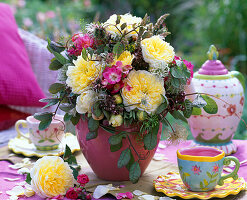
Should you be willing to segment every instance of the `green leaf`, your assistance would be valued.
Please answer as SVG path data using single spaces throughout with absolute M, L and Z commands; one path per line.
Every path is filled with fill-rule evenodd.
M 63 159 L 65 159 L 69 158 L 72 154 L 70 147 L 66 144 L 65 151 L 63 157 Z
M 67 113 L 64 115 L 64 121 L 68 121 L 71 120 L 72 115 L 71 115 Z
M 166 101 L 160 105 L 159 106 L 156 110 L 156 114 L 160 114 L 161 113 L 166 109 L 168 105 L 167 101 Z
M 55 58 L 54 57 L 51 61 L 50 66 L 49 64 L 49 69 L 55 71 L 60 69 L 61 67 L 62 69 L 63 64 L 62 64 Z
M 100 124 L 101 128 L 110 133 L 115 134 L 116 132 L 114 127 L 109 127 L 101 125 Z
M 91 108 L 92 113 L 97 117 L 100 117 L 102 114 L 102 112 L 99 106 L 100 106 L 100 102 L 98 101 L 94 103 Z
M 116 145 L 120 143 L 125 136 L 126 138 L 126 136 L 125 132 L 121 132 L 121 133 L 116 134 L 109 137 L 109 144 L 112 145 Z
M 50 118 L 46 120 L 42 120 L 39 124 L 39 130 L 46 130 L 44 129 L 48 128 L 52 121 L 52 118 Z
M 53 113 L 49 112 L 44 112 L 42 113 L 36 113 L 34 114 L 34 118 L 40 121 L 51 119 L 52 119 Z
M 130 153 L 131 157 L 129 162 L 126 166 L 127 170 L 130 171 L 130 167 L 134 164 L 135 160 L 133 155 L 132 152 Z
M 110 120 L 110 116 L 109 112 L 108 112 L 104 110 L 103 111 L 104 115 L 107 119 L 109 121 Z
M 62 111 L 67 112 L 68 112 L 74 108 L 75 108 L 75 105 L 67 103 L 63 103 L 62 105 L 61 103 L 59 107 Z
M 208 186 L 208 182 L 205 178 L 204 180 L 204 183 L 205 187 Z
M 48 141 L 53 143 L 56 142 L 52 139 L 48 139 Z
M 179 78 L 177 79 L 184 78 L 184 76 L 182 68 L 178 66 L 174 66 L 176 67 L 172 67 L 171 70 L 170 68 L 171 74 L 174 78 Z
M 51 85 L 50 84 L 49 91 L 50 93 L 55 94 L 59 92 L 65 88 L 65 85 L 60 83 L 55 83 Z
M 201 115 L 202 111 L 201 112 L 201 108 L 193 107 L 192 111 L 192 115 Z
M 188 123 L 187 119 L 183 116 L 183 113 L 182 115 L 180 111 L 174 111 L 170 114 L 176 119 L 179 119 L 187 123 Z
M 49 38 L 48 39 L 47 38 L 48 42 L 47 48 L 56 58 L 62 65 L 66 64 L 68 61 L 66 58 L 59 53 L 53 50 L 51 46 L 51 42 Z
M 202 95 L 203 99 L 207 102 L 207 105 L 203 107 L 204 111 L 208 113 L 209 114 L 216 114 L 218 111 L 218 107 L 216 103 L 213 99 L 206 95 Z
M 171 78 L 171 85 L 175 88 L 180 88 L 180 83 L 179 79 L 175 78 Z
M 88 60 L 87 52 L 85 48 L 83 48 L 81 54 L 83 59 L 86 61 Z
M 27 172 L 25 181 L 30 185 L 31 185 L 31 181 L 32 179 L 29 172 L 28 174 Z
M 128 148 L 122 151 L 118 160 L 117 166 L 119 167 L 117 168 L 121 168 L 125 166 L 129 163 L 131 156 L 131 152 L 130 148 Z
M 46 140 L 43 139 L 41 140 L 39 140 L 38 143 L 42 143 Z
M 88 128 L 90 132 L 92 132 L 96 131 L 99 127 L 99 121 L 98 120 L 94 120 L 91 116 L 91 118 L 89 118 L 88 123 Z
M 209 177 L 211 180 L 212 176 L 209 172 L 206 172 L 208 177 Z
M 137 183 L 141 175 L 141 171 L 140 166 L 138 162 L 134 162 L 131 166 L 129 172 L 129 178 L 132 183 Z
M 38 101 L 43 102 L 48 102 L 47 105 L 46 105 L 43 107 L 41 108 L 44 109 L 51 106 L 56 105 L 59 101 L 59 99 L 57 98 L 53 98 L 51 99 L 41 99 Z
M 75 125 L 78 124 L 79 121 L 81 117 L 79 113 L 76 113 L 76 116 L 72 116 L 70 120 L 74 126 Z
M 192 103 L 189 101 L 191 100 L 185 99 L 185 103 L 184 101 L 185 106 L 185 110 L 183 111 L 184 117 L 189 118 L 192 114 Z
M 111 152 L 115 152 L 121 149 L 122 147 L 122 140 L 119 144 L 115 145 L 110 145 L 110 148 Z
M 157 134 L 153 133 L 154 132 L 150 132 L 145 135 L 143 140 L 144 142 L 145 149 L 150 150 L 154 149 L 156 147 L 157 143 Z
M 92 139 L 95 139 L 96 138 L 98 134 L 97 130 L 93 132 L 89 132 L 86 136 L 86 140 L 88 141 Z
M 60 53 L 65 50 L 65 47 L 60 44 L 57 43 L 53 41 L 51 41 L 50 44 L 50 48 L 54 51 Z
M 120 26 L 121 30 L 123 30 L 128 26 L 126 25 L 128 24 L 124 23 Z
M 121 42 L 117 42 L 114 46 L 113 48 L 113 52 L 116 56 L 117 54 L 117 58 L 121 55 L 124 50 L 124 46 Z
M 121 20 L 121 16 L 119 15 L 117 15 L 116 24 L 117 26 L 119 24 Z
M 71 155 L 68 159 L 64 160 L 69 163 L 68 164 L 72 165 L 73 164 L 77 164 L 76 157 L 73 155 Z
M 72 168 L 74 179 L 77 180 L 77 176 L 78 178 L 79 173 L 74 167 L 70 166 L 71 170 Z

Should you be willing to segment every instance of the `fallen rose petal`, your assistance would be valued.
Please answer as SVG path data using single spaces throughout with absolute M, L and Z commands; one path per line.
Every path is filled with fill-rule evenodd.
M 22 162 L 25 164 L 30 164 L 31 163 L 31 159 L 29 158 L 26 158 L 22 159 Z
M 20 198 L 18 196 L 12 195 L 14 196 L 10 196 L 8 200 L 18 200 Z
M 120 199 L 126 198 L 124 199 L 128 198 L 126 199 L 130 199 L 134 198 L 133 194 L 131 192 L 128 192 L 124 193 L 117 193 L 117 197 L 115 198 Z
M 23 187 L 21 186 L 16 186 L 14 187 L 10 190 L 6 191 L 6 195 L 7 194 L 10 196 L 19 196 L 24 195 L 24 191 L 25 191 Z
M 97 199 L 103 196 L 109 192 L 111 190 L 119 190 L 121 189 L 112 186 L 112 184 L 107 184 L 109 185 L 98 185 L 95 190 L 93 194 L 93 197 Z
M 124 185 L 119 185 L 119 188 L 123 188 L 127 186 Z
M 17 163 L 13 165 L 9 165 L 9 168 L 14 169 L 18 169 L 23 168 L 24 164 L 22 163 Z
M 175 200 L 169 197 L 160 197 L 159 200 Z
M 27 181 L 21 181 L 23 182 L 19 182 L 15 185 L 23 186 L 28 183 L 25 182 Z
M 19 178 L 9 178 L 5 177 L 4 180 L 11 181 L 16 181 L 21 179 Z
M 25 189 L 24 194 L 25 196 L 30 197 L 36 194 L 35 193 L 32 189 Z
M 134 195 L 139 196 L 141 195 L 148 194 L 144 192 L 139 190 L 134 190 L 133 193 Z
M 19 174 L 23 174 L 30 173 L 30 169 L 29 169 L 25 167 L 24 168 L 20 168 L 17 172 Z
M 153 200 L 157 199 L 157 197 L 152 195 L 150 195 L 146 194 L 148 195 L 143 195 L 138 197 L 138 199 L 145 200 Z
M 159 143 L 158 148 L 159 148 L 163 149 L 167 147 L 167 146 L 161 143 Z
M 100 186 L 97 186 L 93 194 L 93 197 L 97 199 L 101 198 L 103 196 L 109 192 L 110 191 L 109 188 L 106 187 L 102 185 L 98 185 Z

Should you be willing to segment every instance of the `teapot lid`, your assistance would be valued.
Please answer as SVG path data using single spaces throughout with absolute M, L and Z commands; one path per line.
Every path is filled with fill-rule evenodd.
M 209 59 L 204 63 L 200 69 L 199 68 L 198 74 L 207 75 L 224 75 L 228 74 L 228 70 L 225 67 L 220 60 L 217 60 L 219 54 L 215 46 L 213 45 L 211 45 L 208 52 L 207 53 Z

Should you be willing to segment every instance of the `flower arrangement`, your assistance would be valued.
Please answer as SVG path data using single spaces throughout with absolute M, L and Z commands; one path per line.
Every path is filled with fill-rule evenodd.
M 161 16 L 154 25 L 146 14 L 144 18 L 132 16 L 130 13 L 122 15 L 112 15 L 104 24 L 99 22 L 87 24 L 81 33 L 75 33 L 65 44 L 48 41 L 48 50 L 55 55 L 48 68 L 59 71 L 58 82 L 51 85 L 49 90 L 55 97 L 41 100 L 48 103 L 45 107 L 58 104 L 57 108 L 66 112 L 63 120 L 70 121 L 76 126 L 80 119 L 88 121 L 88 129 L 87 140 L 91 140 L 97 137 L 99 127 L 113 134 L 109 139 L 109 143 L 113 152 L 122 148 L 122 140 L 128 139 L 128 132 L 120 132 L 118 128 L 122 126 L 136 125 L 140 126 L 140 132 L 134 134 L 141 135 L 145 150 L 153 150 L 157 145 L 157 140 L 160 124 L 171 127 L 170 138 L 178 139 L 180 126 L 176 130 L 166 118 L 169 113 L 176 119 L 184 121 L 203 107 L 206 112 L 211 113 L 217 112 L 217 104 L 208 96 L 199 94 L 193 102 L 186 98 L 185 89 L 193 76 L 193 65 L 188 61 L 176 56 L 174 49 L 165 39 L 169 33 L 164 22 L 168 14 Z M 117 167 L 129 166 L 130 179 L 133 183 L 137 182 L 141 174 L 138 160 L 131 159 L 136 148 L 132 145 L 121 153 Z M 39 128 L 44 129 L 48 127 L 55 113 L 36 113 L 35 118 L 41 121 Z

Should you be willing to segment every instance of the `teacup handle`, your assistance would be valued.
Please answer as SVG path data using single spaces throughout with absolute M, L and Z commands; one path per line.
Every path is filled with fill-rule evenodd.
M 18 120 L 15 124 L 15 128 L 17 132 L 17 138 L 23 137 L 28 140 L 29 143 L 31 143 L 31 141 L 29 137 L 28 137 L 23 133 L 19 130 L 19 127 L 21 124 L 23 128 L 27 128 L 27 121 L 25 120 Z
M 240 165 L 239 161 L 236 157 L 230 156 L 226 157 L 225 156 L 223 163 L 224 165 L 228 165 L 232 162 L 231 161 L 235 162 L 235 167 L 234 171 L 229 174 L 223 176 L 219 179 L 218 184 L 219 186 L 220 184 L 220 186 L 224 184 L 224 180 L 229 178 L 231 177 L 235 180 L 239 179 L 238 178 L 237 172 L 238 172 Z

